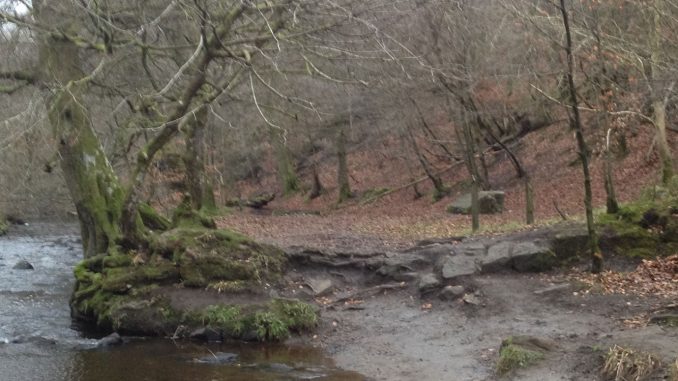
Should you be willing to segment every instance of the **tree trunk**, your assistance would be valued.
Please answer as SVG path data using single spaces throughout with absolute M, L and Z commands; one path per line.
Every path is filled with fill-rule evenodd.
M 666 105 L 664 101 L 660 99 L 657 99 L 653 101 L 652 105 L 654 117 L 654 122 L 656 129 L 656 140 L 661 163 L 661 180 L 664 185 L 668 184 L 671 179 L 674 175 L 674 169 L 672 156 L 667 138 L 666 129 Z
M 324 188 L 323 187 L 320 181 L 320 180 L 317 169 L 317 164 L 314 163 L 312 166 L 312 187 L 308 197 L 312 200 L 318 197 L 322 194 Z
M 339 195 L 338 202 L 341 203 L 351 198 L 352 194 L 349 182 L 348 168 L 346 146 L 346 138 L 344 128 L 340 126 L 340 130 L 338 134 L 337 141 L 338 177 Z
M 603 265 L 603 258 L 598 245 L 598 239 L 595 229 L 593 213 L 592 200 L 591 178 L 589 168 L 589 149 L 585 140 L 578 105 L 578 99 L 574 79 L 574 59 L 568 12 L 565 6 L 565 0 L 560 0 L 560 9 L 566 34 L 566 43 L 565 47 L 567 58 L 567 70 L 566 75 L 570 101 L 570 123 L 575 130 L 575 133 L 579 151 L 579 155 L 581 160 L 584 178 L 586 219 L 589 239 L 589 246 L 592 262 L 591 272 L 595 273 L 601 273 Z
M 416 156 L 426 175 L 431 181 L 434 187 L 433 201 L 436 202 L 443 198 L 448 192 L 440 176 L 436 175 L 434 171 L 430 168 L 430 164 L 421 152 L 413 135 L 411 127 L 408 124 L 407 128 L 408 136 Z
M 283 131 L 274 128 L 272 131 L 274 141 L 274 145 L 276 152 L 278 168 L 278 173 L 282 187 L 282 191 L 284 195 L 289 195 L 299 190 L 299 181 L 286 143 L 286 139 Z
M 86 94 L 89 82 L 82 73 L 78 47 L 70 41 L 46 34 L 39 41 L 39 76 L 44 84 L 50 90 L 46 100 L 49 121 L 51 125 L 54 138 L 57 143 L 61 169 L 72 200 L 76 208 L 80 224 L 85 258 L 109 252 L 118 242 L 121 237 L 119 225 L 121 214 L 120 206 L 124 196 L 119 180 L 114 172 L 92 127 L 89 112 L 86 106 Z M 38 20 L 49 25 L 55 21 L 56 12 L 54 2 L 33 1 L 35 13 Z M 66 30 L 77 29 L 77 25 L 59 25 Z
M 479 186 L 477 178 L 473 177 L 472 180 L 471 204 L 472 224 L 472 232 L 474 233 L 478 231 L 480 227 L 479 214 L 480 207 L 479 206 Z
M 656 130 L 656 138 L 661 164 L 662 184 L 668 184 L 675 172 L 670 148 L 668 142 L 666 132 L 666 102 L 658 91 L 659 84 L 658 81 L 659 63 L 661 59 L 660 30 L 661 7 L 662 0 L 655 0 L 652 8 L 653 14 L 653 19 L 651 33 L 650 81 L 651 85 L 652 106 L 654 119 L 654 123 Z
M 206 172 L 205 163 L 205 138 L 206 128 L 208 123 L 209 111 L 208 107 L 202 107 L 186 118 L 181 129 L 184 132 L 186 141 L 186 150 L 183 159 L 186 169 L 186 180 L 188 192 L 191 198 L 192 207 L 196 210 L 200 210 L 204 208 L 213 209 L 216 207 L 213 191 L 210 179 Z
M 604 182 L 606 193 L 606 212 L 609 214 L 616 214 L 619 210 L 619 205 L 615 193 L 613 177 L 613 157 L 610 146 L 610 141 L 611 129 L 608 129 L 606 139 L 604 167 Z
M 526 224 L 530 225 L 534 224 L 535 220 L 534 213 L 534 193 L 530 178 L 529 176 L 525 175 L 523 178 L 525 190 L 525 195 L 526 209 L 525 207 L 526 215 Z

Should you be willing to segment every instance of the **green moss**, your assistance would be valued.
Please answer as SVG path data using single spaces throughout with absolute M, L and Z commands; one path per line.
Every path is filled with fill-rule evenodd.
M 262 341 L 278 341 L 289 337 L 290 333 L 314 328 L 317 324 L 317 313 L 313 306 L 297 300 L 277 299 L 261 305 L 252 304 L 248 305 L 216 305 L 210 306 L 201 311 L 185 313 L 182 322 L 189 326 L 206 326 L 222 331 L 224 335 L 238 339 L 252 335 Z
M 206 213 L 202 210 L 195 210 L 192 206 L 190 196 L 185 196 L 184 199 L 174 211 L 172 218 L 172 227 L 177 228 L 201 228 L 216 229 L 216 224 L 211 216 Z
M 635 258 L 651 258 L 663 254 L 671 254 L 671 245 L 676 238 L 678 225 L 677 217 L 672 214 L 671 198 L 665 198 L 660 201 L 651 201 L 649 196 L 645 195 L 639 200 L 633 203 L 626 204 L 615 214 L 602 214 L 598 216 L 597 226 L 601 236 L 601 246 L 618 254 Z
M 154 244 L 155 250 L 171 257 L 178 265 L 181 278 L 185 285 L 191 287 L 205 287 L 213 283 L 221 281 L 245 281 L 251 284 L 257 284 L 266 281 L 274 281 L 279 277 L 286 259 L 281 251 L 271 246 L 257 244 L 246 237 L 231 231 L 190 227 L 174 229 L 163 234 Z
M 6 219 L 1 214 L 0 216 L 0 236 L 7 234 L 8 226 Z
M 119 293 L 126 292 L 133 287 L 143 284 L 165 281 L 171 281 L 178 280 L 179 273 L 175 265 L 169 262 L 165 262 L 131 267 L 108 268 L 104 270 L 101 285 L 102 290 Z
M 499 375 L 504 375 L 516 369 L 530 366 L 540 360 L 544 357 L 543 353 L 524 348 L 520 346 L 509 343 L 503 347 L 500 351 L 499 359 L 497 363 L 496 370 Z
M 296 300 L 277 299 L 271 302 L 271 310 L 275 312 L 284 322 L 287 327 L 292 330 L 298 331 L 311 329 L 317 326 L 318 316 L 316 311 L 312 305 Z
M 281 318 L 276 314 L 272 312 L 257 312 L 254 316 L 251 324 L 256 333 L 258 338 L 262 341 L 279 341 L 289 337 L 289 328 Z
M 139 206 L 139 213 L 144 226 L 152 230 L 159 231 L 165 231 L 170 229 L 172 225 L 171 221 L 161 215 L 156 211 L 151 206 L 146 203 L 141 203 Z
M 243 333 L 244 323 L 240 308 L 236 306 L 228 306 L 214 305 L 206 308 L 200 316 L 202 324 L 217 329 L 222 330 L 224 334 L 234 337 L 238 337 Z

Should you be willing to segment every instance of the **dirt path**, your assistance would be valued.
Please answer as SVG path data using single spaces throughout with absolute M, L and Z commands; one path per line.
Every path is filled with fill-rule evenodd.
M 511 271 L 465 276 L 446 283 L 462 285 L 470 303 L 460 299 L 445 302 L 434 295 L 421 297 L 416 278 L 404 279 L 403 288 L 392 289 L 348 299 L 349 303 L 330 303 L 361 289 L 366 289 L 393 281 L 376 275 L 372 264 L 405 256 L 408 252 L 394 251 L 409 245 L 407 240 L 400 241 L 355 233 L 349 224 L 313 224 L 294 226 L 291 234 L 281 236 L 271 228 L 276 222 L 268 220 L 273 225 L 247 229 L 257 238 L 289 249 L 302 247 L 342 253 L 335 261 L 352 262 L 351 268 L 342 265 L 335 269 L 320 265 L 305 265 L 300 268 L 296 280 L 301 284 L 307 278 L 333 279 L 332 292 L 316 299 L 321 305 L 325 303 L 320 331 L 308 341 L 326 350 L 342 368 L 357 371 L 375 380 L 498 380 L 495 370 L 500 345 L 503 339 L 513 335 L 529 335 L 554 340 L 559 346 L 536 366 L 518 371 L 507 377 L 519 380 L 598 380 L 604 354 L 614 343 L 659 354 L 665 362 L 674 361 L 678 355 L 678 329 L 651 325 L 641 325 L 631 329 L 623 320 L 642 316 L 674 301 L 653 296 L 643 298 L 631 295 L 603 295 L 583 290 L 582 285 L 568 283 L 566 273 L 524 274 Z M 663 373 L 657 373 L 657 380 L 663 379 Z M 568 272 L 585 271 L 583 267 Z
M 678 330 L 653 326 L 630 329 L 624 327 L 620 317 L 631 317 L 646 311 L 654 301 L 644 300 L 629 296 L 575 295 L 572 287 L 540 295 L 533 293 L 553 285 L 537 277 L 517 274 L 503 274 L 477 277 L 471 280 L 472 286 L 480 296 L 480 306 L 472 305 L 459 301 L 421 300 L 405 291 L 378 296 L 365 301 L 360 310 L 340 308 L 323 312 L 324 325 L 320 339 L 321 344 L 336 359 L 338 366 L 358 371 L 378 380 L 496 380 L 495 366 L 501 341 L 510 335 L 529 335 L 553 339 L 560 347 L 536 367 L 518 371 L 512 378 L 524 380 L 596 380 L 606 349 L 615 344 L 625 345 L 659 354 L 667 361 L 678 356 Z M 432 308 L 426 311 L 421 308 L 423 303 L 432 303 Z

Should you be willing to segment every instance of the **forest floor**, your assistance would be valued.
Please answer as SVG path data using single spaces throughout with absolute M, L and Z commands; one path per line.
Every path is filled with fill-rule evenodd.
M 667 363 L 678 358 L 678 329 L 648 324 L 648 316 L 664 307 L 675 305 L 678 294 L 669 292 L 643 292 L 623 282 L 638 263 L 612 258 L 606 262 L 607 272 L 601 279 L 588 276 L 584 264 L 543 274 L 504 273 L 476 275 L 463 280 L 465 291 L 474 297 L 448 301 L 422 296 L 411 288 L 387 290 L 353 303 L 324 308 L 320 332 L 308 340 L 326 349 L 341 367 L 357 371 L 377 380 L 493 380 L 501 378 L 495 372 L 501 341 L 511 335 L 530 335 L 554 340 L 559 346 L 537 365 L 507 376 L 522 380 L 599 380 L 604 357 L 611 346 L 620 345 L 657 354 Z M 425 196 L 414 200 L 412 187 L 402 189 L 372 203 L 364 203 L 364 195 L 379 188 L 396 189 L 412 180 L 395 157 L 390 157 L 386 149 L 382 152 L 353 152 L 352 157 L 352 177 L 356 199 L 337 206 L 331 164 L 320 165 L 321 180 L 326 187 L 326 193 L 318 199 L 308 200 L 302 195 L 278 198 L 263 210 L 238 210 L 218 220 L 219 225 L 242 232 L 259 240 L 286 248 L 299 247 L 342 252 L 383 253 L 405 249 L 422 240 L 464 236 L 469 234 L 470 219 L 466 216 L 445 213 L 445 206 L 466 189 L 464 166 L 451 167 L 442 178 L 451 186 L 451 195 L 438 202 L 431 202 L 427 181 L 420 183 L 418 190 Z M 576 221 L 583 214 L 581 176 L 572 141 L 564 128 L 555 126 L 525 138 L 518 152 L 532 177 L 535 191 L 537 226 L 524 226 L 522 186 L 506 159 L 499 154 L 490 160 L 490 177 L 494 188 L 506 191 L 505 211 L 501 214 L 481 217 L 481 235 L 496 236 L 502 233 L 535 229 L 561 220 L 556 207 Z M 653 136 L 649 131 L 642 130 L 629 136 L 630 153 L 615 162 L 615 177 L 619 199 L 623 202 L 636 200 L 649 185 L 655 183 L 658 172 L 657 154 L 647 155 Z M 605 194 L 602 182 L 602 160 L 593 152 L 594 205 L 604 206 Z M 259 181 L 240 184 L 241 194 L 253 194 L 257 190 L 275 188 L 276 178 L 270 176 Z M 343 293 L 357 286 L 358 282 L 345 281 Z M 668 286 L 678 288 L 675 268 Z M 659 371 L 654 379 L 665 379 L 667 373 Z M 674 147 L 678 138 L 672 134 Z

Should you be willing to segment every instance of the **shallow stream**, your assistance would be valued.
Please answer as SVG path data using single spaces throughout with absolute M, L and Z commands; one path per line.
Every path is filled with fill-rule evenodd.
M 0 381 L 134 381 L 138 380 L 161 381 L 214 381 L 219 380 L 240 381 L 307 380 L 350 381 L 365 380 L 361 375 L 335 368 L 331 360 L 317 349 L 307 347 L 263 344 L 214 344 L 206 345 L 193 342 L 162 339 L 125 338 L 125 345 L 106 348 L 96 348 L 96 338 L 88 338 L 72 324 L 68 303 L 73 285 L 72 269 L 82 257 L 79 238 L 75 230 L 68 226 L 39 225 L 13 228 L 8 236 L 0 237 Z M 18 270 L 13 267 L 23 259 L 32 264 L 34 270 Z M 220 358 L 227 353 L 236 355 L 233 361 L 221 362 L 210 360 Z

